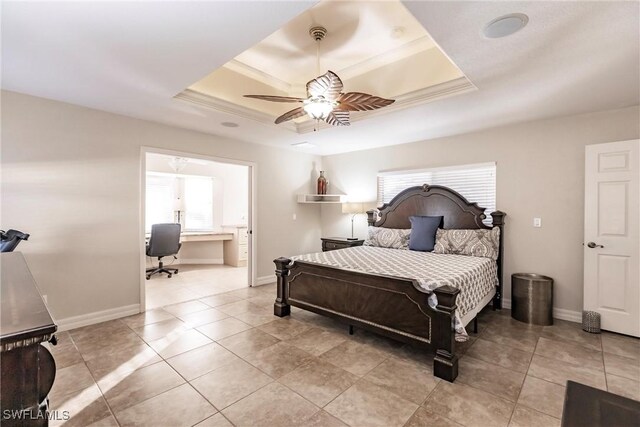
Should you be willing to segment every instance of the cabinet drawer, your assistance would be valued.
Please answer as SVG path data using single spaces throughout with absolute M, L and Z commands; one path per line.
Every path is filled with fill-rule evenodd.
M 349 245 L 335 242 L 324 242 L 324 250 L 327 251 L 338 249 L 342 249 L 348 247 L 348 246 Z
M 354 239 L 352 240 L 344 238 L 340 239 L 334 238 L 336 239 L 332 239 L 326 238 L 328 239 L 322 239 L 322 251 L 328 251 L 349 248 L 363 245 L 364 240 L 360 239 Z
M 243 244 L 247 244 L 248 240 L 247 229 L 239 229 L 238 232 L 238 243 L 242 245 Z
M 248 258 L 248 245 L 244 244 L 245 245 L 240 245 L 238 248 L 238 254 L 239 260 L 247 260 Z

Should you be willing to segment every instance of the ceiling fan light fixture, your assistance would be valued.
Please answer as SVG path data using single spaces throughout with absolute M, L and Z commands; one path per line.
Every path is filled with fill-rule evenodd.
M 307 115 L 318 122 L 322 120 L 333 126 L 350 126 L 350 111 L 369 111 L 384 107 L 394 103 L 394 100 L 379 97 L 360 92 L 343 92 L 343 83 L 336 73 L 329 70 L 325 73 L 311 80 L 306 84 L 307 98 L 302 98 L 286 96 L 266 95 L 244 95 L 244 97 L 274 102 L 297 103 L 303 104 L 287 112 L 276 118 L 275 125 Z M 326 29 L 322 27 L 312 27 L 308 33 L 318 44 L 326 35 Z M 319 43 L 316 54 L 318 73 L 320 69 L 319 62 Z
M 176 173 L 178 173 L 185 169 L 189 161 L 189 159 L 181 157 L 174 157 L 168 161 L 169 165 Z
M 336 104 L 335 102 L 330 101 L 323 97 L 312 97 L 307 99 L 303 102 L 304 106 L 303 107 L 304 111 L 313 119 L 318 120 L 322 120 L 326 119 L 333 110 Z

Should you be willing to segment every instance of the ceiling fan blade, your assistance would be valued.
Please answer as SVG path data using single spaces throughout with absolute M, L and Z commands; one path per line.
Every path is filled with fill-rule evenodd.
M 306 114 L 306 113 L 303 108 L 304 107 L 299 107 L 285 113 L 277 118 L 275 121 L 275 124 L 279 124 L 283 122 L 297 118 L 302 116 Z
M 327 99 L 333 101 L 337 100 L 343 89 L 343 84 L 340 78 L 333 72 L 329 70 L 323 75 L 309 81 L 306 86 L 308 97 L 315 97 L 322 96 Z
M 243 95 L 244 97 L 257 99 L 275 102 L 301 102 L 305 100 L 301 98 L 300 98 L 280 96 L 260 95 Z
M 331 125 L 336 126 L 350 126 L 349 115 L 349 111 L 339 110 L 334 110 L 329 114 L 325 120 L 325 122 Z
M 387 99 L 359 92 L 349 92 L 341 95 L 338 100 L 339 105 L 338 108 L 342 110 L 353 111 L 365 111 L 378 109 L 389 105 L 395 102 L 395 100 Z

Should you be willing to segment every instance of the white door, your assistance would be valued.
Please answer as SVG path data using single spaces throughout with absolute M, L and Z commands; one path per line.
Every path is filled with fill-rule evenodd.
M 640 337 L 640 235 L 639 231 L 640 213 L 640 187 L 639 183 L 640 169 L 640 140 L 633 140 L 586 146 L 585 163 L 585 212 L 584 253 L 584 309 L 600 312 L 602 329 Z

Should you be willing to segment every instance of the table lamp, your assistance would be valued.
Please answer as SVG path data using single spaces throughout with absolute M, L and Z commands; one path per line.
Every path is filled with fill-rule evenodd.
M 359 239 L 354 237 L 354 220 L 357 215 L 366 213 L 366 209 L 368 204 L 360 202 L 355 203 L 342 203 L 342 213 L 347 214 L 352 214 L 351 221 L 351 237 L 346 240 L 357 240 Z
M 184 205 L 183 201 L 181 197 L 176 197 L 173 202 L 174 220 L 178 223 L 182 224 L 182 212 L 184 212 Z

